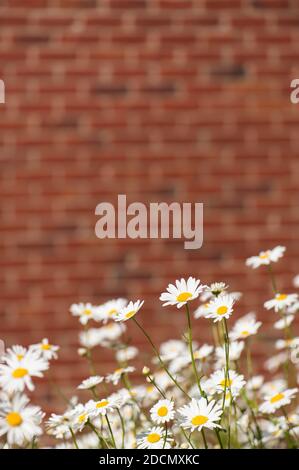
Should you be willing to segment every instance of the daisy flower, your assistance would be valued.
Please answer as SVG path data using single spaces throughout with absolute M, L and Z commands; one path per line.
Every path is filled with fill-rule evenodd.
M 85 407 L 88 417 L 94 418 L 100 415 L 106 415 L 109 411 L 113 412 L 114 410 L 120 406 L 119 401 L 115 397 L 109 396 L 108 398 L 104 398 L 98 401 L 91 400 L 86 403 Z
M 275 345 L 276 349 L 282 349 L 289 348 L 291 349 L 298 348 L 299 344 L 299 337 L 295 337 L 295 338 L 284 340 L 285 339 L 280 339 L 276 341 Z
M 209 302 L 206 302 L 198 307 L 194 312 L 194 318 L 196 319 L 201 318 L 205 318 L 208 313 L 210 313 L 210 306 Z
M 95 315 L 97 319 L 104 322 L 105 323 L 114 318 L 114 316 L 118 314 L 127 304 L 129 302 L 125 299 L 123 298 L 119 298 L 117 299 L 109 300 L 104 304 L 100 306 L 99 307 Z
M 117 361 L 122 363 L 134 359 L 138 354 L 138 350 L 136 347 L 132 346 L 130 346 L 117 350 L 116 355 L 116 357 Z
M 197 298 L 202 291 L 207 287 L 200 284 L 200 280 L 197 280 L 190 276 L 187 280 L 183 279 L 175 281 L 175 285 L 170 283 L 167 288 L 167 292 L 161 293 L 160 299 L 163 303 L 163 306 L 175 305 L 180 308 L 188 302 Z
M 155 426 L 151 428 L 146 432 L 144 432 L 137 436 L 137 448 L 144 449 L 167 449 L 171 448 L 171 444 L 172 440 L 169 436 L 169 434 L 166 438 L 165 428 Z
M 106 325 L 100 328 L 92 328 L 82 332 L 79 334 L 79 338 L 80 344 L 84 347 L 88 349 L 92 349 L 96 346 L 101 345 L 103 346 L 117 340 L 123 333 L 126 329 L 125 324 L 117 324 L 113 322 Z
M 256 321 L 256 317 L 254 313 L 250 313 L 237 320 L 232 329 L 229 336 L 233 340 L 235 340 L 244 339 L 248 337 L 256 334 L 262 323 Z
M 32 345 L 28 348 L 31 350 L 39 352 L 44 359 L 46 360 L 57 359 L 57 356 L 58 357 L 56 352 L 59 350 L 59 346 L 54 345 L 50 344 L 47 338 L 44 338 L 40 343 Z
M 292 388 L 294 389 L 287 389 L 283 391 L 265 397 L 265 401 L 261 404 L 259 408 L 261 412 L 261 413 L 270 414 L 274 413 L 276 410 L 283 406 L 290 404 L 290 403 L 292 399 L 297 394 L 298 390 L 297 388 Z
M 224 392 L 225 389 L 230 391 L 233 396 L 237 396 L 242 388 L 243 388 L 245 384 L 244 375 L 238 374 L 233 370 L 228 370 L 228 380 L 226 379 L 226 375 L 225 370 L 220 370 L 214 372 L 209 379 L 211 383 L 215 388 L 218 392 Z
M 212 294 L 213 296 L 217 297 L 221 294 L 222 294 L 227 290 L 229 286 L 228 286 L 223 282 L 217 282 L 213 283 L 209 286 L 208 286 L 206 290 Z
M 40 425 L 44 416 L 44 414 L 38 406 L 34 406 L 28 405 L 29 399 L 24 395 L 17 394 L 11 399 L 11 403 L 7 404 L 0 408 L 0 436 L 6 435 L 7 444 L 21 446 L 30 443 L 34 437 L 40 436 L 42 432 Z
M 76 388 L 84 390 L 89 390 L 95 387 L 102 382 L 103 382 L 104 378 L 104 377 L 96 375 L 97 376 L 92 376 L 82 381 L 80 385 Z
M 71 409 L 63 414 L 59 415 L 52 413 L 48 420 L 46 424 L 47 433 L 53 436 L 58 439 L 70 439 L 71 435 L 70 429 L 73 423 L 72 414 Z
M 278 246 L 274 248 L 275 249 L 260 252 L 258 256 L 253 256 L 247 259 L 246 261 L 246 265 L 255 269 L 263 265 L 268 265 L 274 262 L 277 262 L 283 255 L 286 249 L 286 248 L 282 246 Z
M 278 354 L 269 358 L 269 359 L 265 361 L 265 367 L 268 371 L 273 372 L 274 372 L 284 363 L 288 360 L 288 356 L 287 352 L 282 352 Z
M 133 372 L 135 371 L 135 367 L 129 366 L 128 367 L 116 369 L 113 373 L 107 375 L 105 380 L 109 383 L 110 381 L 113 385 L 117 385 L 122 376 L 122 375 Z
M 283 309 L 290 306 L 292 304 L 296 301 L 297 301 L 298 295 L 299 294 L 291 294 L 277 293 L 273 299 L 269 300 L 264 303 L 264 307 L 268 310 L 272 309 L 273 308 L 275 312 L 278 312 Z
M 210 345 L 206 344 L 204 344 L 198 349 L 194 351 L 194 358 L 201 361 L 201 362 L 205 362 L 207 359 L 212 353 L 214 349 L 214 347 Z
M 21 361 L 25 356 L 28 350 L 24 347 L 19 345 L 13 345 L 12 347 L 7 349 L 4 355 L 2 357 L 4 361 L 5 357 L 9 358 L 13 360 Z
M 173 401 L 166 399 L 162 399 L 157 402 L 150 410 L 151 417 L 152 421 L 158 424 L 162 424 L 166 423 L 170 421 L 174 418 L 175 413 L 174 409 L 174 405 Z
M 84 428 L 89 418 L 85 405 L 81 404 L 77 404 L 74 409 L 70 411 L 69 416 L 71 422 L 70 426 L 73 432 L 81 432 Z
M 34 386 L 32 381 L 32 377 L 42 377 L 43 373 L 42 372 L 48 369 L 49 365 L 47 361 L 34 351 L 28 350 L 20 361 L 17 357 L 12 357 L 10 353 L 2 357 L 4 364 L 0 364 L 0 384 L 7 393 L 22 392 L 27 387 L 30 391 L 34 390 Z
M 193 398 L 189 404 L 182 407 L 178 410 L 178 412 L 181 418 L 180 421 L 180 425 L 185 429 L 190 429 L 192 433 L 195 430 L 201 431 L 202 428 L 205 427 L 209 429 L 219 428 L 221 426 L 216 422 L 220 420 L 222 412 L 222 408 L 212 399 L 208 404 L 206 399 L 202 397 L 198 400 Z
M 233 299 L 230 295 L 223 295 L 225 296 L 220 296 L 211 301 L 209 305 L 209 312 L 206 316 L 206 318 L 210 318 L 214 319 L 214 323 L 223 319 L 228 319 L 231 315 L 233 311 L 234 300 Z
M 134 316 L 136 315 L 136 314 L 144 304 L 144 301 L 136 300 L 138 301 L 134 302 L 130 301 L 128 305 L 120 310 L 117 314 L 115 314 L 113 318 L 117 322 L 123 322 L 128 320 Z
M 274 328 L 280 330 L 285 329 L 285 327 L 288 327 L 293 321 L 295 317 L 294 315 L 284 315 L 283 318 L 280 319 L 274 323 Z
M 160 345 L 160 354 L 164 362 L 165 361 L 169 361 L 174 359 L 179 356 L 188 352 L 188 347 L 187 345 L 184 341 L 180 340 L 168 340 Z
M 261 375 L 256 375 L 258 376 L 253 376 L 253 377 L 249 379 L 246 385 L 247 389 L 251 391 L 256 391 L 260 390 L 261 386 L 262 386 L 264 381 L 264 377 Z
M 75 316 L 79 317 L 79 320 L 82 325 L 86 325 L 90 319 L 96 319 L 99 314 L 98 311 L 98 307 L 93 306 L 91 303 L 80 303 L 78 304 L 72 304 L 70 308 L 70 311 L 73 316 Z

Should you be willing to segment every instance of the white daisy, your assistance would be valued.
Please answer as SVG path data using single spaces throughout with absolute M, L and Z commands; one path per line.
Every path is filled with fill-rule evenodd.
M 188 352 L 188 347 L 186 343 L 184 341 L 180 340 L 168 340 L 160 345 L 160 354 L 164 362 L 165 361 L 169 361 L 174 359 L 179 356 Z
M 161 293 L 160 299 L 163 303 L 163 306 L 175 305 L 180 308 L 187 303 L 192 300 L 198 297 L 201 292 L 207 287 L 200 284 L 200 280 L 197 280 L 190 276 L 187 280 L 183 279 L 175 281 L 175 285 L 170 283 L 167 288 L 167 292 Z
M 105 346 L 114 341 L 115 341 L 122 335 L 126 328 L 124 324 L 118 324 L 113 322 L 106 325 L 100 328 L 92 328 L 82 332 L 79 335 L 79 340 L 81 345 L 88 349 L 91 349 L 99 345 Z
M 224 390 L 230 391 L 233 397 L 237 396 L 242 388 L 243 388 L 245 384 L 244 375 L 238 374 L 233 370 L 228 370 L 228 380 L 226 377 L 226 372 L 223 368 L 223 370 L 216 371 L 211 375 L 209 380 L 218 392 L 224 392 Z
M 130 301 L 128 305 L 120 310 L 117 314 L 115 314 L 113 318 L 117 322 L 123 322 L 128 320 L 134 316 L 136 315 L 136 314 L 144 304 L 144 301 L 136 300 L 138 301 L 134 302 Z
M 162 399 L 157 402 L 150 410 L 151 417 L 152 421 L 158 424 L 163 424 L 172 420 L 173 420 L 175 414 L 173 401 L 166 399 Z
M 81 432 L 84 428 L 89 418 L 89 416 L 85 405 L 79 403 L 70 412 L 68 416 L 69 416 L 71 422 L 70 426 L 73 432 Z
M 287 348 L 291 349 L 298 348 L 299 344 L 299 337 L 295 337 L 295 338 L 288 339 L 286 340 L 282 339 L 278 339 L 275 344 L 276 349 L 283 349 Z
M 256 317 L 254 313 L 250 313 L 237 320 L 232 329 L 229 336 L 233 340 L 245 339 L 248 337 L 256 334 L 262 323 L 256 321 Z
M 297 301 L 298 295 L 299 294 L 291 294 L 277 293 L 273 299 L 269 300 L 264 303 L 264 307 L 268 310 L 274 308 L 274 311 L 277 312 L 287 307 L 288 307 L 296 301 Z
M 279 369 L 279 367 L 283 364 L 288 360 L 288 356 L 287 352 L 282 352 L 278 354 L 271 357 L 265 361 L 265 367 L 268 371 L 273 372 L 274 372 Z
M 120 404 L 118 400 L 114 397 L 110 396 L 97 401 L 92 400 L 88 401 L 85 406 L 85 409 L 89 418 L 94 418 L 100 415 L 106 415 L 108 411 L 109 412 L 113 412 L 115 409 L 119 408 Z
M 297 299 L 296 301 L 286 308 L 285 314 L 297 314 L 299 310 L 299 302 Z
M 137 448 L 144 449 L 163 449 L 163 448 L 167 449 L 171 448 L 171 444 L 172 440 L 169 434 L 166 438 L 165 428 L 155 426 L 137 436 Z
M 210 304 L 211 303 L 207 302 L 198 307 L 194 312 L 194 318 L 196 319 L 201 318 L 205 318 L 208 313 L 211 313 L 210 308 Z
M 291 325 L 295 317 L 294 315 L 284 315 L 283 318 L 280 319 L 274 323 L 274 328 L 280 330 L 284 329 L 290 325 Z
M 277 262 L 283 255 L 286 249 L 286 248 L 282 246 L 278 246 L 274 248 L 275 249 L 260 252 L 258 256 L 253 256 L 247 259 L 246 261 L 246 265 L 251 267 L 255 269 L 263 265 L 268 265 L 274 262 Z
M 6 435 L 6 440 L 9 445 L 13 445 L 22 446 L 32 442 L 33 438 L 42 435 L 42 430 L 40 426 L 44 415 L 39 407 L 28 405 L 29 400 L 25 395 L 15 394 L 10 403 L 0 407 L 0 436 Z
M 213 296 L 217 297 L 221 294 L 222 294 L 227 290 L 229 286 L 228 286 L 223 282 L 214 282 L 209 286 L 207 287 L 207 291 L 211 293 Z
M 96 375 L 97 376 L 92 376 L 82 381 L 80 385 L 76 388 L 86 390 L 91 389 L 95 387 L 102 382 L 103 382 L 104 378 L 104 377 Z
M 86 325 L 87 324 L 89 320 L 95 320 L 99 314 L 98 311 L 99 308 L 94 306 L 90 303 L 81 303 L 77 304 L 72 304 L 70 308 L 70 311 L 73 316 L 75 316 L 79 317 L 79 320 L 82 325 Z
M 113 373 L 107 375 L 105 379 L 107 383 L 111 382 L 113 385 L 117 385 L 122 376 L 122 375 L 133 372 L 135 371 L 135 367 L 129 366 L 128 367 L 120 368 L 116 369 Z
M 72 411 L 69 410 L 62 415 L 59 415 L 52 413 L 48 420 L 46 424 L 47 433 L 53 436 L 58 439 L 70 439 L 71 435 L 70 429 L 73 423 L 72 415 Z
M 231 315 L 233 311 L 234 299 L 229 295 L 224 295 L 216 298 L 210 302 L 209 307 L 209 313 L 206 314 L 206 318 L 210 318 L 214 319 L 214 322 L 220 321 L 224 319 L 228 319 Z
M 96 319 L 103 321 L 105 323 L 112 319 L 126 306 L 128 302 L 126 299 L 122 298 L 118 298 L 118 299 L 109 300 L 104 304 L 98 307 L 98 309 L 96 313 Z
M 206 398 L 201 398 L 197 400 L 193 398 L 189 404 L 182 407 L 178 410 L 178 412 L 181 418 L 180 421 L 180 425 L 185 429 L 190 429 L 192 433 L 195 429 L 199 431 L 204 427 L 211 429 L 218 428 L 221 426 L 216 422 L 221 419 L 222 409 L 214 400 L 211 400 L 208 405 Z
M 297 394 L 298 390 L 297 388 L 292 388 L 294 389 L 288 389 L 265 397 L 265 401 L 261 404 L 259 408 L 262 413 L 270 414 L 275 412 L 278 409 L 283 406 L 290 404 L 291 401 L 293 397 Z
M 138 350 L 136 347 L 132 346 L 128 346 L 128 347 L 123 348 L 116 351 L 116 358 L 118 362 L 123 363 L 133 359 L 138 355 Z
M 198 349 L 194 351 L 194 358 L 201 361 L 201 362 L 205 362 L 209 356 L 213 353 L 214 347 L 210 345 L 206 344 L 204 344 Z
M 264 381 L 264 377 L 261 375 L 256 375 L 258 376 L 254 376 L 249 379 L 246 385 L 247 389 L 251 391 L 256 391 L 260 390 L 261 386 L 262 386 Z
M 22 359 L 20 359 L 13 357 L 9 354 L 2 357 L 4 364 L 0 364 L 0 384 L 7 393 L 21 392 L 26 388 L 32 391 L 34 388 L 32 377 L 42 377 L 43 373 L 42 372 L 48 369 L 49 365 L 47 361 L 34 351 L 28 350 Z
M 265 383 L 262 386 L 260 392 L 262 396 L 274 395 L 284 390 L 287 386 L 286 381 L 282 379 L 279 378 Z
M 50 344 L 47 338 L 44 338 L 40 343 L 31 345 L 29 349 L 34 351 L 38 351 L 44 359 L 48 360 L 55 359 L 58 357 L 56 352 L 59 350 L 59 346 L 54 345 Z

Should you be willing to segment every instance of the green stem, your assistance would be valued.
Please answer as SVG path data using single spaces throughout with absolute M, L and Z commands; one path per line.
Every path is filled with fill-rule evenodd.
M 75 435 L 71 427 L 69 427 L 70 432 L 72 437 L 73 442 L 76 449 L 79 449 L 76 439 Z

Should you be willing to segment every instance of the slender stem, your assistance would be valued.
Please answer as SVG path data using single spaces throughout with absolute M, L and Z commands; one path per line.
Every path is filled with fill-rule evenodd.
M 186 304 L 186 308 L 188 327 L 188 342 L 189 348 L 192 364 L 193 370 L 195 377 L 201 396 L 206 397 L 205 395 L 206 395 L 203 391 L 200 384 L 200 380 L 196 366 L 193 349 L 192 340 L 192 329 L 190 313 L 188 302 Z
M 102 447 L 102 444 L 103 442 L 107 449 L 109 449 L 109 446 L 105 438 L 99 434 L 99 433 L 94 425 L 88 420 L 86 424 L 90 427 L 97 436 Z
M 69 427 L 70 432 L 72 437 L 73 442 L 76 449 L 79 449 L 76 439 L 75 435 L 71 427 Z
M 151 345 L 162 367 L 170 378 L 175 384 L 183 393 L 186 397 L 190 398 L 190 397 L 186 391 L 181 387 L 177 381 L 172 375 L 167 368 L 160 355 L 154 344 L 149 336 L 144 329 L 137 320 L 133 317 L 132 319 L 139 328 L 143 333 L 144 334 Z
M 121 446 L 122 450 L 124 448 L 125 434 L 125 425 L 124 420 L 118 408 L 117 411 L 117 412 L 120 419 L 122 431 L 122 442 Z
M 108 415 L 106 415 L 106 419 L 108 426 L 112 441 L 113 445 L 116 450 L 116 447 L 117 449 L 115 440 L 114 436 Z
M 271 264 L 270 264 L 266 266 L 268 266 L 268 271 L 270 276 L 272 288 L 275 295 L 278 292 L 277 285 L 273 269 Z

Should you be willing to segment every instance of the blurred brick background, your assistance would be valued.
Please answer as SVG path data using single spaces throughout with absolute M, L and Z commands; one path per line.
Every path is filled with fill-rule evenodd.
M 140 317 L 157 342 L 180 335 L 185 321 L 183 313 L 171 308 L 162 310 L 158 298 L 167 283 L 180 276 L 195 275 L 204 281 L 225 280 L 233 290 L 243 290 L 245 294 L 236 311 L 236 317 L 254 308 L 264 320 L 263 335 L 265 343 L 255 350 L 262 356 L 276 334 L 271 326 L 273 315 L 264 313 L 262 304 L 271 295 L 265 271 L 245 269 L 244 258 L 279 243 L 287 246 L 287 257 L 276 267 L 283 289 L 291 290 L 292 276 L 299 271 L 298 140 L 299 108 L 289 103 L 290 81 L 299 76 L 299 0 L 16 0 L 1 0 L 0 5 L 0 77 L 6 82 L 6 104 L 0 106 L 0 236 L 0 302 L 1 336 L 7 344 L 36 342 L 45 336 L 62 346 L 59 362 L 53 366 L 53 375 L 62 383 L 76 383 L 87 374 L 84 362 L 76 356 L 78 324 L 68 313 L 69 304 L 78 301 L 100 302 L 116 296 L 145 299 L 146 303 Z M 172 201 L 204 202 L 204 247 L 196 251 L 185 251 L 182 241 L 98 240 L 94 233 L 96 204 L 105 201 L 114 202 L 120 193 L 127 194 L 129 202 Z M 134 342 L 147 352 L 147 347 L 133 325 L 128 325 Z M 109 372 L 115 367 L 101 352 L 99 370 Z M 208 322 L 198 321 L 197 340 L 205 340 Z M 50 400 L 45 383 L 39 390 Z

